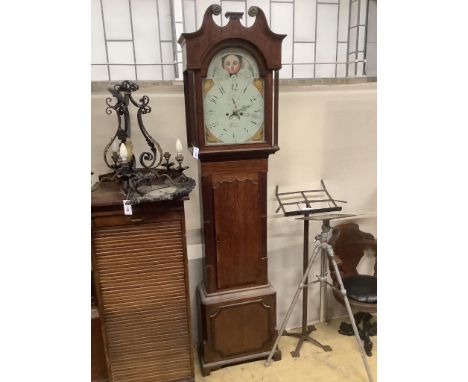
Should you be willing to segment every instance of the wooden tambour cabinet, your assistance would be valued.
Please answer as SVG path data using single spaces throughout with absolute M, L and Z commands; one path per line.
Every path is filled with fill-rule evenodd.
M 92 258 L 98 305 L 109 379 L 116 382 L 181 381 L 194 381 L 189 297 L 183 200 L 143 203 L 133 206 L 133 215 L 123 215 L 122 196 L 116 183 L 102 183 L 98 189 L 92 193 Z
M 186 111 L 187 139 L 189 146 L 199 149 L 204 249 L 204 282 L 197 288 L 200 305 L 201 340 L 199 348 L 202 373 L 207 376 L 213 369 L 230 364 L 267 357 L 276 337 L 276 293 L 268 281 L 267 268 L 266 190 L 267 184 L 268 156 L 277 151 L 278 73 L 281 66 L 281 45 L 285 35 L 274 34 L 269 28 L 262 10 L 257 7 L 250 7 L 249 16 L 255 17 L 255 22 L 248 29 L 240 23 L 242 12 L 228 12 L 225 16 L 230 20 L 223 28 L 214 23 L 213 16 L 221 14 L 221 6 L 213 5 L 206 10 L 201 28 L 193 33 L 183 33 L 179 39 L 184 59 L 184 84 Z M 278 350 L 274 359 L 280 359 L 282 353 Z

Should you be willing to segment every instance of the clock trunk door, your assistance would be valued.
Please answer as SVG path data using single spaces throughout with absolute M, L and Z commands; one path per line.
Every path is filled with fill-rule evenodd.
M 215 173 L 201 180 L 210 191 L 211 196 L 209 199 L 211 214 L 205 216 L 205 229 L 212 232 L 210 242 L 205 247 L 207 259 L 213 266 L 213 272 L 208 272 L 209 279 L 207 284 L 213 286 L 207 288 L 212 291 L 230 289 L 241 287 L 267 284 L 266 231 L 266 201 L 264 196 L 266 184 L 266 173 L 262 171 L 240 172 L 230 171 L 221 173 Z

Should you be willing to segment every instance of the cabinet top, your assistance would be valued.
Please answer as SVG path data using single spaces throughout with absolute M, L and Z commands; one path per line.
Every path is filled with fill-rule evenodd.
M 120 186 L 115 182 L 97 182 L 93 187 L 91 194 L 91 203 L 92 207 L 98 207 L 106 205 L 121 205 L 124 198 L 124 196 L 120 189 Z

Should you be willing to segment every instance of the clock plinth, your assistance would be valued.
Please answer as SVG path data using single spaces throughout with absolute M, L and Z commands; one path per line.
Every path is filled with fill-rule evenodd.
M 201 320 L 201 340 L 199 349 L 201 369 L 204 376 L 209 375 L 212 370 L 224 366 L 241 362 L 267 358 L 277 336 L 276 323 L 276 293 L 270 285 L 209 294 L 208 295 L 202 282 L 198 287 L 197 292 L 200 304 Z M 278 348 L 274 356 L 275 360 L 281 360 L 281 352 Z
M 221 14 L 220 6 L 212 5 L 205 13 L 201 28 L 193 33 L 183 33 L 179 39 L 184 57 L 184 88 L 188 145 L 199 148 L 203 235 L 204 243 L 204 281 L 198 288 L 200 331 L 199 353 L 203 373 L 208 375 L 211 370 L 225 365 L 267 357 L 276 337 L 276 294 L 268 280 L 266 201 L 268 161 L 269 155 L 277 151 L 278 84 L 282 41 L 286 36 L 276 34 L 270 30 L 264 14 L 258 7 L 251 7 L 248 14 L 256 19 L 248 29 L 239 22 L 243 14 L 238 12 L 228 13 L 229 22 L 223 28 L 217 25 L 211 16 Z M 276 359 L 282 355 L 278 349 Z

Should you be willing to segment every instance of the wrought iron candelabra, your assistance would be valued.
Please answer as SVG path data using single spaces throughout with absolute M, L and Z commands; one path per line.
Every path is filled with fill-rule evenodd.
M 142 116 L 151 112 L 148 96 L 143 95 L 137 103 L 132 94 L 139 89 L 138 85 L 129 81 L 124 81 L 108 89 L 117 103 L 112 104 L 113 98 L 106 98 L 106 113 L 110 115 L 114 111 L 117 116 L 117 130 L 104 149 L 104 160 L 111 172 L 100 177 L 100 181 L 118 180 L 122 185 L 122 190 L 129 200 L 136 194 L 141 196 L 153 186 L 160 188 L 166 185 L 181 186 L 193 180 L 186 177 L 183 171 L 189 168 L 182 165 L 184 158 L 182 154 L 182 145 L 178 139 L 176 145 L 177 154 L 175 158 L 179 165 L 174 167 L 174 163 L 170 161 L 171 154 L 163 151 L 160 145 L 149 133 L 144 125 Z M 138 159 L 141 167 L 137 167 L 133 144 L 131 137 L 131 122 L 129 109 L 132 104 L 137 108 L 137 120 L 139 129 L 145 140 L 148 148 L 141 152 Z

